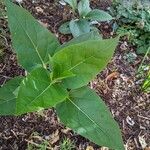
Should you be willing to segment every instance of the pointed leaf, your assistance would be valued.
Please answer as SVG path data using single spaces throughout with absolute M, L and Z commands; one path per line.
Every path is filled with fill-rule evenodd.
M 31 14 L 24 9 L 12 3 L 8 0 L 6 0 L 6 1 L 8 20 L 9 25 L 12 36 L 12 41 L 14 49 L 16 50 L 19 61 L 19 62 L 26 70 L 30 71 L 35 67 L 44 65 L 44 63 L 48 61 L 48 54 L 52 55 L 54 54 L 54 50 L 58 47 L 59 44 L 56 38 L 45 28 L 36 21 L 31 15 Z
M 59 32 L 61 32 L 63 34 L 70 34 L 71 33 L 69 25 L 70 21 L 63 23 L 59 28 Z
M 21 77 L 15 77 L 15 78 L 7 82 L 4 86 L 0 88 L 0 115 L 14 115 L 15 113 L 16 103 L 17 91 L 18 91 L 17 89 L 19 86 L 23 78 Z
M 91 40 L 95 40 L 102 39 L 102 38 L 98 31 L 91 31 L 91 32 L 83 34 L 75 38 L 74 38 L 68 42 L 62 45 L 56 49 L 55 53 L 62 49 L 63 48 L 64 48 L 70 45 L 81 43 L 85 41 Z
M 85 17 L 91 10 L 89 0 L 80 0 L 80 2 L 78 4 L 78 10 L 79 14 L 81 17 Z
M 24 113 L 31 112 L 46 108 L 52 107 L 56 105 L 58 103 L 63 101 L 68 95 L 67 96 L 67 91 L 62 88 L 59 84 L 59 83 L 52 82 L 50 79 L 50 75 L 47 70 L 46 70 L 42 68 L 38 68 L 34 70 L 22 81 L 20 87 L 16 104 L 17 106 L 16 111 L 17 115 L 23 114 Z
M 113 19 L 111 15 L 106 12 L 102 10 L 95 9 L 91 11 L 86 15 L 86 19 L 88 19 L 92 21 L 96 21 L 94 20 L 99 21 L 103 21 L 101 22 L 105 21 L 109 21 Z
M 68 127 L 72 129 L 79 134 L 87 138 L 93 142 L 101 146 L 106 146 L 113 149 L 124 150 L 123 144 L 120 131 L 118 126 L 117 124 L 112 117 L 109 111 L 100 97 L 92 90 L 87 87 L 83 87 L 83 88 L 75 90 L 70 93 L 70 99 L 68 99 L 61 103 L 56 106 L 56 110 L 59 117 L 62 122 Z
M 78 44 L 71 45 L 62 49 L 53 56 L 53 78 L 56 79 L 60 77 L 61 76 L 62 77 L 63 72 L 68 70 L 72 72 L 75 76 L 63 80 L 63 83 L 66 88 L 73 89 L 81 87 L 88 84 L 88 82 L 92 80 L 98 73 L 104 69 L 111 58 L 118 42 L 118 38 L 114 39 L 102 40 L 96 40 L 83 42 Z
M 76 10 L 77 6 L 77 0 L 63 0 L 70 5 L 73 9 L 74 10 Z
M 85 33 L 91 32 L 90 31 L 90 25 L 88 21 L 84 19 L 79 19 L 81 20 L 74 20 L 70 21 L 70 24 L 69 24 L 71 32 L 75 38 L 76 37 L 77 37 Z

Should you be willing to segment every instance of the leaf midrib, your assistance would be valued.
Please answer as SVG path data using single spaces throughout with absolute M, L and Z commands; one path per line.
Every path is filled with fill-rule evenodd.
M 7 100 L 3 99 L 1 100 L 6 100 L 2 102 L 0 102 L 0 105 L 4 105 L 2 104 L 7 103 L 10 101 L 14 100 L 15 97 Z
M 72 71 L 72 70 L 80 65 L 80 64 L 85 63 L 86 60 L 91 58 L 95 56 L 89 56 L 91 57 L 86 58 L 78 63 L 74 66 L 69 69 L 68 71 Z
M 86 58 L 78 63 L 74 66 L 67 70 L 69 71 L 73 70 L 75 68 L 86 61 L 88 59 L 93 57 L 97 59 L 101 59 L 94 56 L 89 56 L 91 57 Z M 106 48 L 108 49 L 114 44 L 112 43 Z M 73 44 L 76 45 L 80 45 L 78 44 Z M 83 42 L 84 43 L 87 41 Z M 72 46 L 72 45 L 71 44 L 71 46 Z
M 51 82 L 42 92 L 29 103 L 27 104 L 30 105 L 35 101 L 45 92 L 56 82 Z
M 94 124 L 95 125 L 106 135 L 107 138 L 108 136 L 109 141 L 111 141 L 110 136 L 109 138 L 108 133 L 105 133 L 99 126 L 101 125 L 98 125 L 95 121 L 91 119 L 89 115 L 88 115 L 79 107 L 69 98 L 67 99 L 80 111 Z M 98 129 L 97 132 L 99 132 L 101 134 Z M 79 98 L 82 99 L 84 98 Z
M 42 59 L 39 53 L 37 48 L 32 39 L 23 27 L 22 23 L 17 19 L 16 19 L 18 23 L 18 25 L 19 23 L 21 27 L 27 36 L 29 40 L 33 46 L 33 47 L 35 50 L 44 68 L 45 66 L 45 64 Z M 16 15 L 15 11 L 14 14 L 15 18 L 17 18 Z M 25 19 L 25 21 L 26 21 L 26 20 Z

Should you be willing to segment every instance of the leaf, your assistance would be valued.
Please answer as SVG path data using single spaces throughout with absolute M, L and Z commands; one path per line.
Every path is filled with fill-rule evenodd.
M 98 32 L 99 32 L 99 29 L 97 27 L 93 26 L 91 26 L 91 31 L 95 32 L 93 31 Z M 102 40 L 102 35 L 100 35 L 100 36 Z
M 89 2 L 89 0 L 80 0 L 80 2 L 78 4 L 78 10 L 79 14 L 81 17 L 85 17 L 91 10 Z
M 74 10 L 76 10 L 77 6 L 77 0 L 63 0 L 70 5 L 73 9 Z
M 112 149 L 124 150 L 123 142 L 121 136 L 121 134 L 119 128 L 117 124 L 112 117 L 111 114 L 105 104 L 99 96 L 92 90 L 87 87 L 83 87 L 83 88 L 75 90 L 70 92 L 70 98 L 61 103 L 56 106 L 56 110 L 59 117 L 62 122 L 68 127 L 74 130 L 74 131 L 95 143 L 101 146 L 106 146 Z
M 48 71 L 43 68 L 38 68 L 34 70 L 22 81 L 19 92 L 16 104 L 17 106 L 16 111 L 17 115 L 23 114 L 29 112 L 38 111 L 38 110 L 47 108 L 55 106 L 57 103 L 61 102 L 65 99 L 66 99 L 68 95 L 66 90 L 65 90 L 56 82 L 50 80 L 50 75 Z
M 70 27 L 71 33 L 72 33 L 74 37 L 77 37 L 85 33 L 91 32 L 90 31 L 90 25 L 88 21 L 84 19 L 81 19 L 77 20 L 71 20 L 69 25 Z
M 67 46 L 80 43 L 86 41 L 91 40 L 95 40 L 102 39 L 102 38 L 98 31 L 91 31 L 91 32 L 83 34 L 75 38 L 74 38 L 68 42 L 62 45 L 56 49 L 55 53 L 62 49 L 63 48 L 67 47 Z
M 143 44 L 142 46 L 138 46 L 137 49 L 137 54 L 146 54 L 150 46 L 150 45 L 145 45 Z M 150 51 L 148 53 L 150 56 Z
M 59 33 L 60 32 L 63 34 L 70 34 L 71 32 L 69 26 L 70 21 L 68 21 L 64 23 L 59 27 L 58 31 L 59 29 Z
M 75 89 L 83 86 L 88 84 L 88 82 L 92 80 L 98 73 L 104 69 L 111 58 L 114 52 L 116 46 L 118 42 L 118 38 L 114 38 L 116 39 L 98 40 L 91 40 L 77 44 L 71 45 L 67 47 L 64 48 L 55 54 L 52 59 L 53 61 L 53 79 L 58 79 L 56 78 L 62 77 L 63 72 L 70 71 L 76 76 L 72 77 L 63 80 L 62 84 L 63 83 L 65 87 L 71 89 Z
M 0 88 L 0 115 L 13 115 L 15 112 L 16 101 L 17 93 L 18 90 L 17 90 L 23 78 L 21 77 L 16 77 L 13 79 L 8 81 L 4 86 Z
M 102 10 L 95 9 L 91 11 L 86 15 L 86 19 L 88 19 L 92 21 L 96 21 L 94 20 L 99 21 L 109 21 L 113 19 L 111 15 L 110 15 L 106 12 Z
M 38 66 L 44 66 L 44 65 L 48 60 L 48 54 L 52 55 L 54 54 L 54 50 L 59 46 L 59 44 L 56 38 L 45 28 L 36 21 L 31 15 L 31 14 L 24 9 L 12 3 L 8 0 L 6 0 L 6 1 L 8 20 L 9 25 L 12 36 L 12 42 L 17 54 L 19 63 L 28 71 L 30 71 L 34 68 Z

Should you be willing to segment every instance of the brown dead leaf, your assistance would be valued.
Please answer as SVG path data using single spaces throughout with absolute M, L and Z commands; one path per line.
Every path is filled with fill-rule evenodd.
M 143 150 L 150 150 L 150 147 L 147 147 Z
M 117 72 L 113 72 L 107 76 L 105 80 L 106 80 L 106 82 L 109 80 L 115 79 L 119 77 L 119 73 Z
M 72 130 L 69 128 L 64 128 L 66 129 L 62 129 L 61 132 L 64 132 L 62 133 L 66 134 Z
M 34 8 L 36 9 L 38 13 L 43 13 L 43 9 L 42 8 L 37 6 L 37 7 Z
M 95 149 L 91 146 L 87 146 L 86 150 L 93 150 Z
M 59 130 L 57 130 L 51 135 L 50 139 L 51 137 L 50 142 L 52 144 L 56 143 L 59 139 L 60 138 L 59 135 Z

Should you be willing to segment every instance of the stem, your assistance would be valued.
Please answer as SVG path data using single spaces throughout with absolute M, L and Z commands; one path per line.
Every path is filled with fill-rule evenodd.
M 139 72 L 146 58 L 147 57 L 150 50 L 150 47 L 149 47 L 141 63 L 138 69 L 138 73 Z

